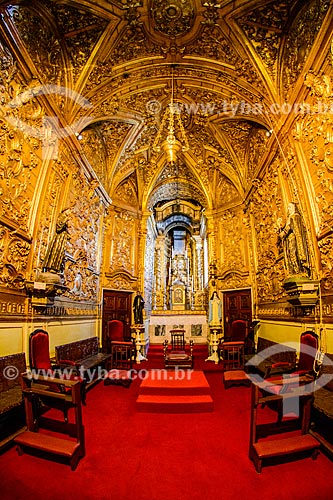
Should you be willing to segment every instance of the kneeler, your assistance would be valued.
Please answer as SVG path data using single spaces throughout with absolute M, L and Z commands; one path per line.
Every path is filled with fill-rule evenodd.
M 311 406 L 313 399 L 313 377 L 301 376 L 275 382 L 281 385 L 281 390 L 279 394 L 270 392 L 271 383 L 266 381 L 252 383 L 250 440 L 249 457 L 253 462 L 257 472 L 261 473 L 263 460 L 276 460 L 280 457 L 288 457 L 292 455 L 299 457 L 311 454 L 312 459 L 316 459 L 319 451 L 320 445 L 319 441 L 309 433 L 309 429 Z M 271 401 L 281 401 L 288 409 L 284 419 L 276 421 L 267 421 L 267 418 L 260 418 L 260 413 L 265 410 L 265 406 Z M 280 433 L 281 437 L 277 437 Z
M 72 470 L 76 470 L 79 460 L 85 456 L 85 444 L 84 429 L 82 421 L 81 392 L 82 381 L 62 380 L 56 378 L 39 375 L 34 375 L 32 379 L 28 372 L 22 375 L 22 391 L 24 396 L 27 430 L 18 435 L 14 440 L 17 447 L 18 454 L 22 455 L 24 451 L 33 451 L 38 454 L 42 454 L 46 458 L 53 456 L 69 462 Z M 40 397 L 45 397 L 59 401 L 66 401 L 71 407 L 74 413 L 74 423 L 67 422 L 63 422 L 55 418 L 51 418 L 47 416 L 40 416 L 36 409 L 35 400 Z M 66 393 L 54 392 L 49 389 L 49 384 L 58 385 L 62 384 L 67 389 Z M 43 428 L 53 431 L 52 434 L 40 432 Z

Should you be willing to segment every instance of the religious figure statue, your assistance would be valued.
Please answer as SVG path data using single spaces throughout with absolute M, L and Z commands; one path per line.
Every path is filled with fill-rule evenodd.
M 186 284 L 186 264 L 183 256 L 177 255 L 174 259 L 172 263 L 172 283 L 175 284 Z
M 285 226 L 278 228 L 278 235 L 283 248 L 285 267 L 291 276 L 300 275 L 310 276 L 310 268 L 308 250 L 306 236 L 306 231 L 300 214 L 295 203 L 289 203 L 287 211 L 287 220 Z
M 145 302 L 139 291 L 138 291 L 133 303 L 134 319 L 134 324 L 139 325 L 139 324 L 143 324 L 143 311 Z
M 217 291 L 214 291 L 209 302 L 209 324 L 212 325 L 219 325 L 221 324 L 222 316 L 222 303 L 217 293 Z
M 72 287 L 71 293 L 76 294 L 80 294 L 80 293 L 82 289 L 82 276 L 80 272 L 77 272 L 76 276 L 75 276 L 73 288 Z
M 63 271 L 64 260 L 66 243 L 69 237 L 68 230 L 68 217 L 67 213 L 69 209 L 67 208 L 60 213 L 57 220 L 56 227 L 56 232 L 52 239 L 50 244 L 46 252 L 43 262 L 43 272 L 60 273 Z

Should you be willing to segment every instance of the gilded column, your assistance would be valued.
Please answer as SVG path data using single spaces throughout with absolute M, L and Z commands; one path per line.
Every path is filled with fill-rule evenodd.
M 137 271 L 138 281 L 138 287 L 140 290 L 144 290 L 144 280 L 145 258 L 145 248 L 147 233 L 147 220 L 151 214 L 147 210 L 143 215 L 141 221 L 139 222 L 138 239 L 138 267 Z
M 154 272 L 154 277 L 153 281 L 154 285 L 154 309 L 159 310 L 163 310 L 165 307 L 165 293 L 166 279 L 165 272 L 166 268 L 165 255 L 165 235 L 157 235 L 155 247 Z

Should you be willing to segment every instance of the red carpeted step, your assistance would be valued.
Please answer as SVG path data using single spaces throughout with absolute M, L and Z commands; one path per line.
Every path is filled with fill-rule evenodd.
M 185 396 L 183 395 L 176 396 L 166 395 L 160 396 L 143 394 L 138 396 L 136 403 L 137 410 L 142 412 L 177 413 L 189 413 L 212 412 L 214 409 L 213 401 L 210 395 Z
M 139 389 L 140 394 L 161 395 L 186 395 L 188 396 L 210 394 L 210 387 L 205 376 L 201 371 L 185 370 L 173 370 L 169 371 L 165 370 L 151 370 L 142 382 Z
M 210 387 L 206 378 L 202 371 L 185 370 L 152 370 L 141 383 L 139 390 L 139 395 L 136 402 L 137 411 L 169 413 L 182 413 L 209 412 L 213 411 L 213 401 L 210 395 Z

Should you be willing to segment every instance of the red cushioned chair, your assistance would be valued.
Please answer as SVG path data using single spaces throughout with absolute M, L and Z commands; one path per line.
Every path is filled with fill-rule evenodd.
M 224 341 L 220 344 L 219 349 L 221 362 L 223 366 L 223 379 L 225 387 L 227 388 L 233 385 L 243 385 L 250 386 L 250 380 L 244 370 L 244 358 L 248 333 L 248 322 L 242 319 L 233 321 L 231 328 L 231 337 L 228 341 Z
M 231 338 L 226 341 L 223 341 L 219 346 L 220 358 L 222 362 L 224 370 L 231 370 L 233 369 L 238 370 L 244 368 L 244 358 L 245 344 L 248 333 L 248 322 L 245 320 L 236 320 L 232 322 L 231 331 Z
M 120 341 L 125 341 L 124 336 L 124 325 L 122 321 L 116 319 L 108 321 L 107 327 L 108 337 L 107 335 L 107 340 L 109 344 L 113 341 L 119 342 Z
M 105 380 L 105 385 L 114 384 L 120 384 L 128 388 L 132 380 L 130 372 L 135 358 L 135 346 L 133 342 L 124 340 L 124 326 L 122 321 L 114 319 L 108 322 L 108 326 L 107 349 L 110 354 L 111 352 L 111 363 L 109 375 Z
M 122 345 L 126 346 L 133 348 L 134 346 L 133 342 L 125 340 L 124 333 L 124 326 L 122 321 L 114 319 L 108 322 L 108 328 L 107 347 L 108 353 L 112 353 L 113 346 L 118 345 Z
M 51 362 L 49 351 L 49 333 L 42 329 L 36 329 L 29 335 L 29 362 L 30 368 L 34 373 L 46 376 L 58 378 L 65 374 L 70 379 L 78 380 L 80 378 L 74 363 L 67 361 L 63 364 L 58 363 L 57 365 Z M 59 399 L 59 404 L 54 398 L 50 399 L 44 397 L 40 399 L 44 405 L 63 410 L 64 418 L 67 423 L 68 419 L 68 410 L 71 405 L 65 404 L 67 403 Z M 52 392 L 66 392 L 66 388 L 57 384 L 47 383 L 48 389 Z M 85 400 L 85 390 L 82 389 L 81 397 Z

